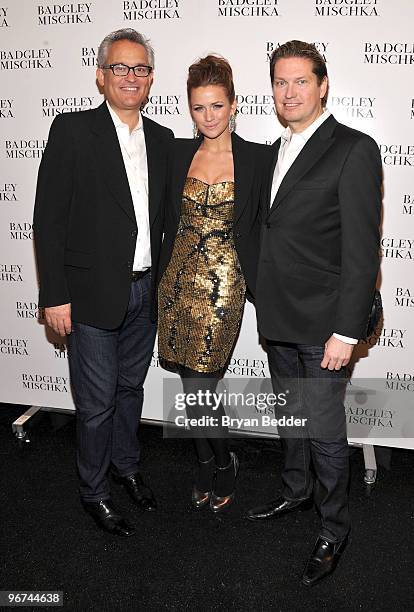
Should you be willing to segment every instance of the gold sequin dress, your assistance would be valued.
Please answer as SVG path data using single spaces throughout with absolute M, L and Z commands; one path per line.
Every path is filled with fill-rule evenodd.
M 159 343 L 159 357 L 169 362 L 180 364 L 199 372 L 214 372 L 223 368 L 228 359 L 239 330 L 244 306 L 246 286 L 239 262 L 233 238 L 234 183 L 229 181 L 210 185 L 192 177 L 187 177 L 183 190 L 180 221 L 170 261 L 160 282 L 158 299 L 159 317 L 158 337 Z

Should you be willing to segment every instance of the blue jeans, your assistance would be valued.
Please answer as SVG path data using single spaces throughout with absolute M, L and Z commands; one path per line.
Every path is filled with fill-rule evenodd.
M 320 535 L 331 542 L 339 542 L 345 538 L 350 528 L 348 503 L 349 467 L 349 451 L 347 442 L 344 397 L 347 381 L 346 370 L 332 371 L 320 367 L 324 352 L 324 346 L 318 346 L 268 341 L 267 346 L 269 365 L 274 393 L 281 393 L 289 389 L 287 406 L 278 413 L 278 417 L 285 415 L 306 419 L 306 426 L 296 428 L 278 427 L 284 453 L 284 465 L 282 473 L 283 497 L 288 500 L 300 500 L 309 498 L 312 494 L 321 516 L 322 524 Z
M 73 321 L 73 329 L 68 338 L 68 353 L 72 387 L 76 407 L 77 423 L 77 462 L 80 480 L 80 495 L 86 501 L 97 501 L 111 497 L 107 475 L 111 464 L 122 477 L 135 473 L 138 468 L 140 449 L 137 434 L 143 406 L 143 385 L 151 359 L 157 326 L 150 319 L 150 273 L 142 278 L 132 283 L 128 307 L 122 324 L 114 330 L 106 330 Z

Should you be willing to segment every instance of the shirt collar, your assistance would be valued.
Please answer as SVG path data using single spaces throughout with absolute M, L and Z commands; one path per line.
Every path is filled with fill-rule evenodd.
M 312 123 L 304 130 L 297 134 L 292 132 L 289 126 L 282 132 L 281 137 L 281 144 L 283 145 L 287 144 L 291 141 L 292 137 L 299 139 L 306 143 L 310 138 L 322 124 L 332 113 L 326 108 L 323 113 Z
M 129 126 L 122 121 L 117 114 L 112 108 L 108 101 L 106 100 L 107 107 L 116 129 L 123 128 L 127 127 L 129 132 Z M 138 131 L 143 130 L 143 123 L 141 114 L 138 110 L 138 122 L 137 126 L 133 129 L 131 133 Z

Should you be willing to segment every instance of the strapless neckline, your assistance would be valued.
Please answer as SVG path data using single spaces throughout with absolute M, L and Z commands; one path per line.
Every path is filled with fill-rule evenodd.
M 212 187 L 217 185 L 228 184 L 234 184 L 234 181 L 222 181 L 210 184 L 195 177 L 189 176 L 188 177 L 187 175 L 186 180 L 191 180 L 196 181 L 205 185 L 209 187 Z

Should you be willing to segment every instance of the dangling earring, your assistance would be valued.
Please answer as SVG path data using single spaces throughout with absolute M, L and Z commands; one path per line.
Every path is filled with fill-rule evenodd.
M 229 132 L 231 133 L 235 130 L 236 126 L 236 123 L 235 114 L 231 114 L 229 120 Z
M 195 122 L 193 122 L 193 138 L 196 139 L 200 135 L 199 131 Z

